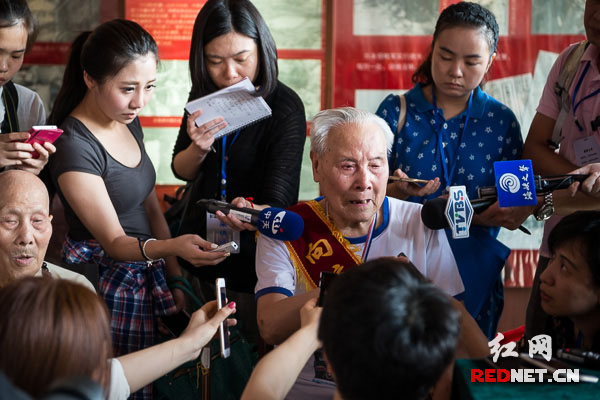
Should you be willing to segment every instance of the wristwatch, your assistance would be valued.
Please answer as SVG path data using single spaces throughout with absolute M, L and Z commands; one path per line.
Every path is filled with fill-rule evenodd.
M 549 219 L 553 215 L 554 211 L 553 200 L 552 192 L 547 192 L 544 197 L 544 201 L 540 208 L 536 211 L 534 215 L 536 220 L 540 221 L 544 221 Z

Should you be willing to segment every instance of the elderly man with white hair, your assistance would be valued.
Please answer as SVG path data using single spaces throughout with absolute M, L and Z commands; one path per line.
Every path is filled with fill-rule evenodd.
M 388 161 L 393 135 L 385 121 L 372 113 L 348 107 L 321 111 L 313 120 L 311 130 L 311 156 L 314 180 L 319 183 L 322 197 L 289 208 L 303 217 L 305 224 L 304 235 L 295 241 L 283 242 L 260 236 L 257 245 L 256 266 L 258 281 L 256 286 L 257 316 L 260 333 L 267 343 L 278 344 L 282 342 L 300 327 L 299 309 L 311 298 L 318 296 L 318 285 L 321 272 L 327 271 L 341 273 L 366 261 L 385 256 L 405 255 L 424 275 L 450 296 L 460 297 L 465 290 L 444 232 L 431 230 L 424 226 L 420 217 L 421 205 L 386 197 L 385 192 L 389 174 Z M 287 398 L 298 398 L 309 395 L 313 398 L 331 398 L 334 389 L 323 366 L 317 359 L 316 365 L 310 360 Z
M 84 276 L 44 261 L 45 254 L 52 234 L 51 216 L 49 212 L 49 197 L 45 185 L 38 177 L 29 172 L 18 170 L 8 170 L 0 174 L 0 240 L 0 287 L 13 280 L 25 276 L 40 276 L 44 274 L 59 278 L 67 279 L 80 283 L 93 291 L 94 287 Z

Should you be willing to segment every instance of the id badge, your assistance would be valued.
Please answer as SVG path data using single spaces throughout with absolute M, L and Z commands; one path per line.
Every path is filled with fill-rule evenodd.
M 238 245 L 237 250 L 230 252 L 235 254 L 240 252 L 240 232 L 231 228 L 227 225 L 218 220 L 215 214 L 207 212 L 206 214 L 207 228 L 206 230 L 207 234 L 206 240 L 213 243 L 220 245 L 233 241 L 235 241 Z
M 576 162 L 579 167 L 587 165 L 587 164 L 600 162 L 600 146 L 597 141 L 595 135 L 579 139 L 574 142 L 574 150 L 576 158 Z

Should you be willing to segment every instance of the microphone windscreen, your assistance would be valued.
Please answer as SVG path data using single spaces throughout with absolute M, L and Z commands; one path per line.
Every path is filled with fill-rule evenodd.
M 278 240 L 287 241 L 296 240 L 302 235 L 304 228 L 304 222 L 301 216 L 295 212 L 273 207 L 263 209 L 260 213 L 256 224 L 258 231 L 268 237 Z
M 445 216 L 445 211 L 447 199 L 441 198 L 436 198 L 426 201 L 423 205 L 421 211 L 421 218 L 424 225 L 430 229 L 435 230 L 443 229 L 449 227 L 448 221 Z

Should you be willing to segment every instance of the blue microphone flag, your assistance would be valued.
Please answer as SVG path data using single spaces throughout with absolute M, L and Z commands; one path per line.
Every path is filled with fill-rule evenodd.
M 494 162 L 494 167 L 498 202 L 500 207 L 529 206 L 537 204 L 535 185 L 532 164 L 531 160 L 514 160 L 506 161 Z

